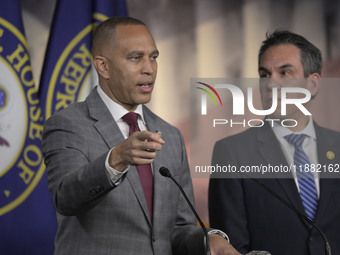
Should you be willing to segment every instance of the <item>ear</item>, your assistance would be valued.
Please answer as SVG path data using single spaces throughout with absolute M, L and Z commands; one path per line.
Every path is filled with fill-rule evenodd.
M 320 81 L 321 77 L 320 76 L 318 73 L 313 73 L 308 76 L 308 88 L 311 93 L 312 98 L 315 97 L 318 92 L 320 88 Z
M 98 75 L 107 80 L 110 78 L 109 71 L 108 73 L 109 68 L 109 64 L 107 59 L 105 57 L 101 56 L 95 56 L 93 62 L 94 65 L 98 73 Z

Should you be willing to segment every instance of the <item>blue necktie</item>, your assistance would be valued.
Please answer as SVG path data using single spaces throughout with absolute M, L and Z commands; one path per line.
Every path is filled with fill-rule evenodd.
M 317 209 L 318 203 L 318 199 L 317 194 L 316 187 L 312 171 L 309 171 L 310 167 L 310 162 L 307 156 L 302 147 L 302 144 L 306 136 L 307 135 L 301 134 L 291 134 L 284 137 L 287 141 L 295 147 L 294 159 L 294 163 L 296 167 L 296 171 L 300 192 L 300 196 L 305 209 L 306 215 L 310 220 L 314 221 Z

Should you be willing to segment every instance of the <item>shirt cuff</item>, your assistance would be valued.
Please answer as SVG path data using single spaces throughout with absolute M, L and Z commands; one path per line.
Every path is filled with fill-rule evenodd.
M 208 231 L 208 235 L 217 234 L 223 237 L 229 242 L 230 242 L 228 235 L 226 234 L 222 231 L 215 229 Z
M 112 148 L 107 155 L 105 162 L 105 167 L 109 176 L 109 177 L 111 180 L 115 185 L 119 185 L 121 177 L 128 171 L 129 167 L 129 166 L 123 171 L 121 172 L 116 170 L 109 165 L 109 157 L 111 152 L 113 148 Z

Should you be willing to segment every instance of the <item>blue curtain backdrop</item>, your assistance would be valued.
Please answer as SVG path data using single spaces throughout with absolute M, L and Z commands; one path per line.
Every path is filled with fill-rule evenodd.
M 50 193 L 47 188 L 46 173 L 41 150 L 41 136 L 44 120 L 56 111 L 64 108 L 69 104 L 85 97 L 91 86 L 91 72 L 90 41 L 93 28 L 100 22 L 111 16 L 126 16 L 127 12 L 125 1 L 121 0 L 58 0 L 54 15 L 40 83 L 39 98 L 34 82 L 27 44 L 22 22 L 20 0 L 0 0 L 1 5 L 0 12 L 0 254 L 9 255 L 52 255 L 54 248 L 54 238 L 57 227 L 56 216 Z
M 109 17 L 116 16 L 127 16 L 127 10 L 125 0 L 58 0 L 50 36 L 41 78 L 39 91 L 43 114 L 46 119 L 54 113 L 66 107 L 70 104 L 74 102 L 83 100 L 96 83 L 94 78 L 95 72 L 91 72 L 91 58 L 90 54 L 91 48 L 91 38 L 92 32 L 96 25 Z
M 53 254 L 53 246 L 57 223 L 55 212 L 50 194 L 47 187 L 45 170 L 41 150 L 41 134 L 43 127 L 43 120 L 39 100 L 34 82 L 27 43 L 23 27 L 20 4 L 20 0 L 1 0 L 0 17 L 0 254 L 9 255 L 44 255 Z

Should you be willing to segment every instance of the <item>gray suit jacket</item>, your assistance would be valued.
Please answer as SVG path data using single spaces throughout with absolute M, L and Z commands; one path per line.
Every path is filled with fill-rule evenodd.
M 242 253 L 252 250 L 266 250 L 274 255 L 289 255 L 293 254 L 304 255 L 316 255 L 325 254 L 325 246 L 324 241 L 319 233 L 271 194 L 249 179 L 222 178 L 210 179 L 209 194 L 209 209 L 211 226 L 227 232 L 231 240 L 231 244 Z M 252 166 L 269 165 L 273 166 L 288 165 L 278 140 L 268 124 L 261 128 L 251 128 L 244 132 L 221 140 L 216 143 L 214 150 L 212 164 L 226 165 L 231 164 L 237 166 Z M 340 255 L 340 182 L 339 173 L 333 173 L 333 178 L 320 178 L 320 196 L 315 223 L 325 232 L 332 249 L 332 254 Z M 322 166 L 333 166 L 340 163 L 340 133 L 320 127 L 315 123 L 315 128 L 317 140 L 318 160 Z M 301 212 L 305 211 L 293 178 L 280 178 L 274 173 L 271 178 L 260 180 Z M 326 155 L 328 151 L 332 151 L 336 157 L 330 160 Z
M 158 152 L 153 164 L 154 174 L 154 196 L 153 223 L 150 222 L 146 201 L 136 168 L 132 165 L 117 187 L 110 181 L 104 164 L 108 151 L 122 142 L 124 138 L 116 123 L 95 89 L 84 102 L 74 104 L 56 114 L 46 121 L 43 136 L 43 150 L 48 176 L 48 185 L 53 197 L 57 212 L 58 224 L 58 229 L 55 241 L 55 255 L 73 255 L 78 254 L 87 255 L 113 255 L 188 254 L 202 254 L 204 250 L 202 230 L 196 226 L 196 220 L 176 186 L 168 179 L 160 175 L 158 170 L 162 166 L 169 168 L 173 175 L 181 184 L 193 202 L 193 191 L 183 138 L 178 130 L 155 115 L 145 105 L 143 108 L 147 129 L 151 131 L 160 130 L 166 143 L 162 150 Z

